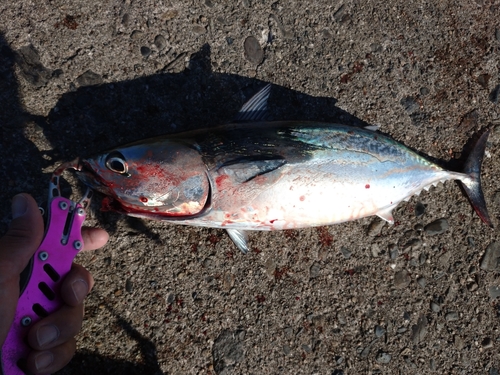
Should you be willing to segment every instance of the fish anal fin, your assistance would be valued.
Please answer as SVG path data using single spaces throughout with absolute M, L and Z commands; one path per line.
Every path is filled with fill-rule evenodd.
M 271 84 L 268 84 L 263 88 L 245 103 L 235 117 L 233 121 L 236 122 L 254 122 L 261 121 L 265 119 L 267 115 L 268 100 L 271 88 Z
M 227 232 L 229 236 L 234 243 L 243 253 L 243 254 L 247 254 L 249 250 L 248 245 L 248 235 L 246 231 L 238 229 L 226 229 Z
M 394 220 L 392 212 L 395 207 L 396 206 L 392 206 L 388 207 L 378 211 L 376 214 L 376 215 L 386 221 L 390 224 L 394 224 Z

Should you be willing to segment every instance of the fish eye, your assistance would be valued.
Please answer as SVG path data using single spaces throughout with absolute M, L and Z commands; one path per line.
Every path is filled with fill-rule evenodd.
M 128 175 L 128 165 L 125 159 L 121 153 L 117 152 L 113 152 L 108 155 L 105 162 L 106 167 L 113 172 L 125 175 Z

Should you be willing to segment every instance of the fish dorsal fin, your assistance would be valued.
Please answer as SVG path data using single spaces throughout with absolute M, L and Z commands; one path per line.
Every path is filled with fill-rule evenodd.
M 286 164 L 286 160 L 279 156 L 274 157 L 270 156 L 264 157 L 260 156 L 248 157 L 244 157 L 233 160 L 227 162 L 218 169 L 219 174 L 223 175 L 227 175 L 234 181 L 238 183 L 244 183 L 250 181 L 258 176 L 267 174 L 281 167 Z
M 236 116 L 233 122 L 252 122 L 264 120 L 267 115 L 268 100 L 271 88 L 271 84 L 268 84 L 263 88 L 244 104 Z
M 237 229 L 226 229 L 227 232 L 229 236 L 236 246 L 245 254 L 247 254 L 249 250 L 248 245 L 248 235 L 246 231 Z
M 388 207 L 378 211 L 376 214 L 379 217 L 386 221 L 390 224 L 394 224 L 394 219 L 392 214 L 392 210 L 397 206 L 394 205 L 389 207 Z

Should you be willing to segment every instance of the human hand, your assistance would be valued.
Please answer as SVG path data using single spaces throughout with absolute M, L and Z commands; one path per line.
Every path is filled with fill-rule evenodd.
M 32 350 L 27 359 L 26 365 L 28 370 L 34 373 L 52 373 L 62 368 L 71 360 L 76 348 L 76 341 L 74 337 L 79 332 L 82 323 L 84 308 L 83 300 L 93 287 L 94 282 L 90 273 L 83 267 L 77 264 L 73 264 L 71 270 L 65 278 L 61 286 L 61 296 L 65 304 L 57 311 L 42 319 L 32 326 L 28 334 L 27 340 Z M 27 194 L 19 194 L 14 197 L 12 203 L 12 213 L 13 219 L 6 235 L 0 239 L 0 348 L 3 344 L 13 321 L 19 296 L 19 288 L 20 274 L 38 248 L 43 238 L 44 232 L 44 223 L 35 200 Z M 104 246 L 108 239 L 108 235 L 104 230 L 95 228 L 83 228 L 82 233 L 84 244 L 84 250 L 93 250 Z

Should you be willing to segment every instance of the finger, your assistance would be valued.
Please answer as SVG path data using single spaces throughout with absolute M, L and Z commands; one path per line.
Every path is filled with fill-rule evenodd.
M 60 345 L 74 337 L 79 333 L 82 324 L 84 308 L 83 304 L 76 306 L 72 306 L 64 305 L 62 308 L 36 323 L 30 330 L 28 333 L 28 342 L 31 347 L 36 350 L 46 350 L 54 348 Z
M 15 196 L 12 202 L 12 214 L 13 218 L 8 231 L 5 236 L 0 239 L 0 302 L 0 346 L 4 342 L 14 317 L 16 306 L 19 296 L 19 280 L 20 274 L 27 264 L 30 258 L 35 252 L 42 240 L 44 232 L 43 220 L 36 203 L 32 197 L 27 194 L 20 194 Z
M 71 270 L 65 278 L 61 286 L 61 297 L 67 305 L 74 306 L 81 304 L 94 285 L 94 280 L 91 274 L 82 266 L 78 264 L 73 264 Z
M 26 364 L 27 370 L 31 373 L 52 373 L 61 369 L 69 363 L 75 353 L 76 347 L 76 340 L 72 338 L 60 345 L 52 348 L 50 350 L 38 351 L 32 351 L 28 356 Z
M 108 242 L 109 236 L 107 232 L 102 229 L 98 228 L 94 228 L 84 227 L 82 230 L 82 234 L 84 245 L 84 251 L 89 250 L 94 250 L 99 248 L 103 246 Z

